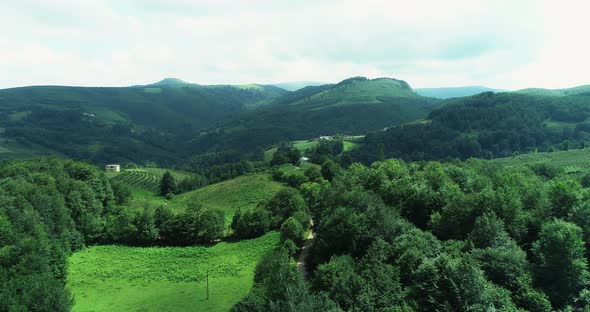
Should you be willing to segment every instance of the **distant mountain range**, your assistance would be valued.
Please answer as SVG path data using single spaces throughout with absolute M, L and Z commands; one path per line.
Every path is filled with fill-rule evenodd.
M 389 78 L 369 79 L 362 77 L 353 77 L 334 84 L 309 85 L 294 91 L 288 91 L 276 85 L 249 84 L 245 85 L 198 85 L 170 77 L 152 84 L 127 87 L 82 87 L 42 86 L 15 88 L 0 90 L 0 158 L 25 157 L 44 155 L 60 155 L 99 163 L 155 160 L 162 164 L 173 164 L 179 160 L 196 154 L 230 151 L 238 153 L 249 153 L 266 148 L 279 142 L 336 134 L 363 134 L 424 119 L 435 109 L 458 101 L 441 99 L 491 91 L 503 91 L 484 87 L 475 87 L 412 89 L 406 81 Z M 586 94 L 590 91 L 590 85 L 558 90 L 527 89 L 509 93 L 536 96 L 562 96 Z M 283 88 L 295 88 L 312 82 L 300 82 Z

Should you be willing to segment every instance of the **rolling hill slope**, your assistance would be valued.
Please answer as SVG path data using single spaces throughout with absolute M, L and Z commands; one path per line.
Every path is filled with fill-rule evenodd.
M 97 163 L 156 160 L 164 164 L 174 162 L 185 150 L 178 148 L 201 130 L 218 126 L 253 108 L 266 104 L 287 92 L 277 87 L 257 85 L 241 86 L 204 86 L 184 83 L 178 80 L 166 79 L 153 85 L 117 88 L 42 86 L 17 88 L 0 90 L 0 147 L 3 151 L 0 157 L 29 156 L 37 155 L 42 148 L 45 154 L 60 154 L 77 159 L 89 160 Z
M 209 133 L 196 139 L 193 144 L 201 147 L 223 149 L 251 150 L 257 147 L 263 147 L 282 141 L 308 139 L 319 135 L 344 134 L 361 134 L 423 118 L 440 102 L 435 99 L 422 97 L 416 94 L 406 82 L 389 78 L 369 79 L 362 77 L 354 77 L 334 85 L 310 86 L 284 95 L 276 99 L 270 104 L 253 111 L 244 113 L 237 119 L 225 125 L 221 130 L 217 129 L 215 133 Z

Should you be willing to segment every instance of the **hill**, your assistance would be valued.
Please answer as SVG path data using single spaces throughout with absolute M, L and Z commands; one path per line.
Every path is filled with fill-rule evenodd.
M 276 87 L 258 85 L 254 87 L 234 86 L 204 86 L 182 83 L 177 80 L 166 79 L 153 85 L 116 88 L 44 86 L 16 88 L 0 90 L 0 142 L 2 150 L 0 157 L 31 156 L 41 154 L 61 154 L 72 158 L 89 160 L 96 163 L 154 160 L 168 165 L 181 157 L 183 152 L 188 152 L 180 147 L 201 130 L 218 126 L 232 119 L 236 115 L 263 104 L 288 92 Z
M 270 104 L 253 111 L 244 113 L 240 117 L 221 128 L 195 139 L 194 144 L 203 148 L 250 150 L 282 141 L 290 141 L 308 139 L 322 135 L 343 134 L 360 134 L 411 121 L 425 117 L 428 113 L 439 101 L 417 95 L 405 81 L 387 78 L 369 79 L 362 77 L 354 77 L 333 85 L 311 86 L 286 94 L 274 100 Z
M 164 78 L 164 79 L 149 86 L 183 86 L 189 84 L 189 83 L 177 78 Z
M 577 87 L 561 89 L 553 89 L 533 88 L 529 88 L 516 91 L 514 92 L 518 93 L 531 95 L 542 96 L 557 96 L 580 95 L 586 95 L 590 94 L 590 85 L 577 86 Z
M 569 149 L 587 145 L 590 141 L 590 94 L 579 93 L 575 95 L 559 96 L 543 96 L 518 93 L 497 93 L 487 92 L 475 96 L 445 100 L 439 107 L 431 112 L 425 121 L 390 128 L 386 131 L 376 132 L 367 135 L 362 147 L 350 152 L 353 159 L 367 163 L 377 160 L 379 156 L 401 158 L 408 160 L 424 160 L 454 158 L 465 159 L 471 157 L 494 158 L 511 156 L 513 152 L 526 153 L 534 150 L 545 151 L 552 149 Z
M 459 97 L 469 96 L 485 92 L 506 92 L 507 90 L 498 89 L 494 89 L 482 86 L 465 86 L 463 87 L 452 87 L 430 88 L 418 88 L 414 89 L 416 93 L 422 96 L 435 98 L 444 99 Z

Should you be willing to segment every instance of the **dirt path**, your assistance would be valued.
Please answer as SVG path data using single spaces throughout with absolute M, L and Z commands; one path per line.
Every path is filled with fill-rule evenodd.
M 308 256 L 310 251 L 310 247 L 312 246 L 314 240 L 313 229 L 312 229 L 309 234 L 303 247 L 298 259 L 297 266 L 305 278 L 307 279 L 309 275 L 309 273 L 306 266 L 305 261 Z M 312 222 L 312 226 L 313 228 L 313 224 Z

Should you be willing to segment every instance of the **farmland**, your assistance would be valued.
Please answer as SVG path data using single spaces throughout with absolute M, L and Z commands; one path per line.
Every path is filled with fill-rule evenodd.
M 575 172 L 590 168 L 590 148 L 586 148 L 584 149 L 580 149 L 560 151 L 551 152 L 531 153 L 519 155 L 513 157 L 499 158 L 492 161 L 508 166 L 519 166 L 538 163 L 545 163 L 564 168 L 565 172 Z
M 111 173 L 112 179 L 113 182 L 117 182 L 137 188 L 143 189 L 152 192 L 158 192 L 160 180 L 166 171 L 170 172 L 177 182 L 195 177 L 195 174 L 180 171 L 157 168 L 142 168 L 140 169 L 128 169 L 120 173 Z
M 264 252 L 272 248 L 278 242 L 278 233 L 272 232 L 259 238 L 234 242 L 222 242 L 213 246 L 175 247 L 155 247 L 95 246 L 76 253 L 69 260 L 68 286 L 75 296 L 76 302 L 72 311 L 227 311 L 248 292 L 252 285 L 254 268 Z M 206 276 L 209 271 L 210 298 L 206 300 Z

